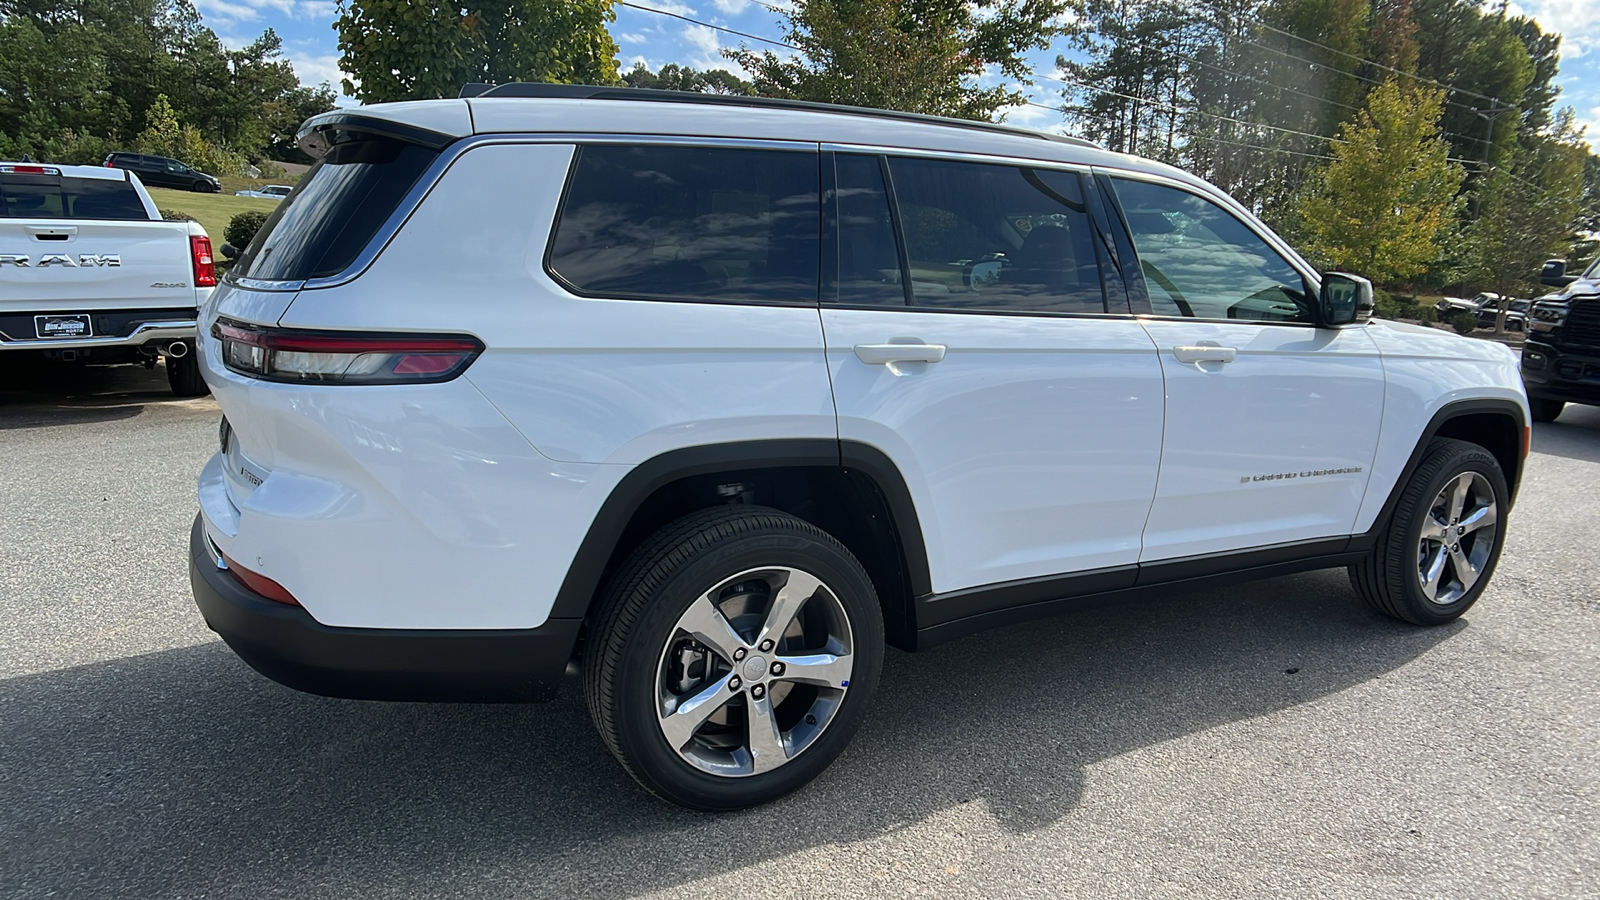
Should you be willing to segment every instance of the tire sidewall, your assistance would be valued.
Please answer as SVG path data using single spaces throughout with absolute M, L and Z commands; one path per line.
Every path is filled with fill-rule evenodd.
M 616 672 L 619 695 L 617 733 L 625 753 L 640 763 L 636 772 L 653 790 L 686 805 L 712 810 L 741 808 L 765 802 L 793 791 L 815 778 L 841 753 L 858 728 L 877 685 L 883 650 L 881 615 L 873 587 L 852 558 L 838 548 L 803 535 L 770 533 L 741 536 L 712 546 L 665 577 L 634 624 Z M 815 576 L 836 594 L 850 621 L 854 661 L 850 687 L 828 728 L 799 756 L 771 772 L 736 778 L 710 775 L 682 759 L 664 739 L 656 715 L 656 681 L 661 652 L 685 610 L 706 591 L 731 576 L 749 569 L 784 566 L 798 568 Z
M 1494 458 L 1486 451 L 1475 447 L 1463 446 L 1446 465 L 1439 468 L 1422 486 L 1417 504 L 1410 511 L 1404 528 L 1396 535 L 1403 543 L 1397 548 L 1404 563 L 1402 588 L 1407 605 L 1421 618 L 1432 624 L 1442 624 L 1458 617 L 1474 604 L 1491 580 L 1504 547 L 1509 507 L 1509 493 L 1503 473 Z M 1449 605 L 1441 605 L 1429 600 L 1423 592 L 1417 570 L 1416 553 L 1421 540 L 1421 533 L 1434 499 L 1454 479 L 1467 472 L 1475 472 L 1484 476 L 1494 494 L 1497 518 L 1495 544 L 1477 581 L 1461 598 Z

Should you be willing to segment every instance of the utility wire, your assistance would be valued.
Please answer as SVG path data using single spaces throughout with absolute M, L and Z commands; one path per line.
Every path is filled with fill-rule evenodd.
M 1345 143 L 1343 139 L 1327 135 L 1253 122 L 1198 109 L 1184 109 L 1155 101 L 1075 81 L 1044 76 L 1035 76 L 1042 79 L 1102 93 L 1141 103 L 1151 108 L 1161 111 L 1186 115 L 1196 114 L 1253 128 L 1260 128 L 1337 143 Z
M 1190 57 L 1180 53 L 1173 53 L 1174 56 L 1191 64 L 1203 66 L 1228 74 L 1271 87 L 1278 90 L 1310 98 L 1349 110 L 1360 112 L 1360 107 L 1347 104 L 1306 92 L 1287 87 L 1225 67 Z
M 1498 98 L 1446 84 L 1421 76 L 1394 68 L 1292 33 L 1264 23 L 1258 23 L 1260 28 L 1303 42 L 1357 61 L 1389 72 L 1418 80 L 1453 92 L 1486 100 L 1491 103 L 1491 109 L 1496 104 L 1514 108 L 1514 105 Z
M 667 16 L 718 31 L 800 52 L 800 48 L 784 42 L 747 33 L 702 21 L 670 11 L 644 6 L 624 0 L 614 0 L 615 4 L 633 9 Z

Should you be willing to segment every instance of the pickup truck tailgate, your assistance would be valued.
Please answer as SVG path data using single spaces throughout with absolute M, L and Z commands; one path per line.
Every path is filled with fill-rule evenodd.
M 31 222 L 0 218 L 0 314 L 29 311 L 71 312 L 80 310 L 191 307 L 197 305 L 188 222 L 176 221 L 118 221 L 64 220 Z

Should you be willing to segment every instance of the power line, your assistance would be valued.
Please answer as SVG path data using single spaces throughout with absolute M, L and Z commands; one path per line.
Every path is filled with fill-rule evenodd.
M 800 48 L 783 42 L 743 32 L 695 19 L 675 12 L 643 6 L 624 0 L 614 0 L 615 4 L 638 10 L 667 16 L 718 31 L 800 52 Z
M 1153 109 L 1185 115 L 1196 114 L 1253 128 L 1259 128 L 1338 143 L 1344 143 L 1343 139 L 1326 135 L 1252 122 L 1198 109 L 1184 109 L 1160 103 L 1149 99 L 1123 93 L 1079 82 L 1045 76 L 1036 76 L 1042 79 L 1111 95 L 1141 103 Z
M 1361 108 L 1306 92 L 1282 86 L 1238 71 L 1190 57 L 1180 53 L 1173 53 L 1176 57 L 1192 64 L 1203 66 L 1257 83 L 1266 85 L 1275 89 L 1306 97 L 1346 109 L 1359 112 Z
M 1439 82 L 1431 79 L 1391 67 L 1306 38 L 1264 23 L 1258 23 L 1262 29 L 1277 33 L 1355 60 L 1364 64 L 1410 78 L 1461 94 L 1490 101 L 1492 109 L 1494 104 L 1514 106 L 1501 99 Z

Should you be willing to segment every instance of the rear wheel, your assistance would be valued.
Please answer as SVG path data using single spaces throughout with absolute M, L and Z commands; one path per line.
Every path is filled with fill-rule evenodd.
M 191 345 L 183 356 L 173 356 L 169 354 L 165 356 L 165 365 L 170 388 L 176 396 L 184 397 L 201 396 L 209 393 L 209 389 L 203 378 L 196 353 Z
M 810 782 L 838 756 L 858 727 L 877 682 L 883 643 L 881 614 L 871 581 L 848 550 L 815 526 L 778 511 L 750 505 L 702 511 L 668 526 L 631 555 L 605 595 L 585 663 L 584 687 L 592 717 L 609 749 L 639 783 L 663 799 L 701 810 L 732 810 L 771 801 Z
M 1534 422 L 1545 423 L 1554 421 L 1564 409 L 1565 401 L 1557 399 L 1539 398 L 1529 398 L 1532 418 Z
M 1451 439 L 1437 439 L 1429 447 L 1406 487 L 1374 550 L 1349 570 L 1353 588 L 1372 606 L 1382 613 L 1420 625 L 1434 625 L 1452 621 L 1473 605 L 1488 584 L 1500 554 L 1504 531 L 1502 520 L 1509 501 L 1505 478 L 1495 457 L 1479 445 Z

